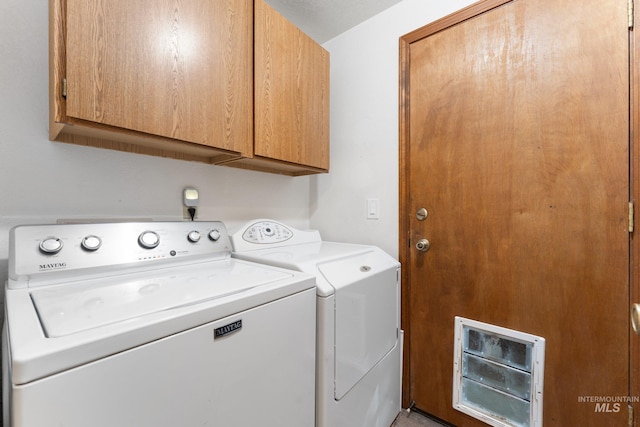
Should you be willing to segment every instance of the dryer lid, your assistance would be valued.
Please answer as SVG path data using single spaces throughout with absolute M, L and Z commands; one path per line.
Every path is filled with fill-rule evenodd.
M 342 260 L 352 260 L 355 256 L 372 252 L 378 252 L 393 263 L 399 265 L 396 261 L 376 247 L 372 246 L 332 242 L 313 242 L 315 243 L 298 244 L 287 246 L 274 247 L 268 246 L 258 250 L 235 252 L 231 255 L 236 258 L 309 273 L 316 274 L 317 295 L 323 297 L 334 295 L 335 287 L 319 272 L 319 265 L 325 265 Z M 336 281 L 330 273 L 330 278 L 340 286 L 342 280 L 338 278 L 340 274 L 335 275 Z
M 378 248 L 374 246 L 364 246 L 367 250 L 359 252 L 343 253 L 340 258 L 318 263 L 317 268 L 319 272 L 328 283 L 337 291 L 360 281 L 365 280 L 381 272 L 388 270 L 393 270 L 395 276 L 395 271 L 400 265 L 398 262 Z

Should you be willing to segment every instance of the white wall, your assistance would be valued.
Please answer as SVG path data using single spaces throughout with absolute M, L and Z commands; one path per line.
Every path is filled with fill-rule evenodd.
M 430 1 L 420 0 L 405 0 L 393 7 L 331 40 L 323 45 L 331 54 L 331 174 L 311 178 L 311 227 L 321 230 L 323 238 L 330 240 L 376 244 L 397 258 L 398 252 L 398 220 L 399 198 L 398 169 L 398 128 L 399 40 L 401 36 L 475 2 L 471 0 Z M 380 218 L 376 220 L 365 220 L 367 198 L 380 199 Z
M 225 220 L 229 229 L 240 226 L 242 222 L 258 217 L 276 218 L 301 228 L 309 227 L 309 177 L 290 177 L 155 157 L 49 142 L 48 136 L 48 2 L 40 0 L 3 0 L 0 4 L 0 159 L 0 284 L 4 284 L 7 276 L 8 231 L 11 226 L 24 223 L 47 223 L 62 218 L 145 218 L 182 220 L 182 189 L 189 184 L 199 189 L 201 202 L 198 219 Z

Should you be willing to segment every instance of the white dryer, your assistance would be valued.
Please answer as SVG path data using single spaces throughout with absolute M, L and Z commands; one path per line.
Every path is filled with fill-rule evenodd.
M 259 219 L 250 222 L 232 235 L 233 257 L 314 274 L 316 278 L 317 318 L 316 427 L 389 427 L 401 409 L 401 374 L 403 334 L 400 328 L 400 264 L 380 249 L 374 246 L 321 241 L 320 232 L 298 230 L 273 220 Z

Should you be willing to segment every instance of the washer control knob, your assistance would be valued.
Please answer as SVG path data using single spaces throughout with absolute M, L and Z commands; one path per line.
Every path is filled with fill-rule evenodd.
M 215 242 L 219 239 L 221 235 L 219 230 L 218 229 L 214 229 L 209 232 L 208 236 L 211 241 Z
M 152 231 L 145 231 L 139 235 L 138 240 L 139 245 L 143 248 L 148 249 L 152 249 L 158 246 L 160 242 L 160 238 L 159 238 L 158 234 Z
M 40 242 L 39 247 L 40 251 L 45 254 L 55 254 L 59 252 L 63 247 L 63 243 L 61 239 L 54 237 L 49 237 L 44 239 Z
M 187 237 L 190 242 L 195 243 L 199 241 L 201 237 L 200 232 L 194 230 L 190 232 L 189 232 Z
M 93 235 L 89 235 L 89 236 L 84 237 L 81 243 L 81 247 L 86 250 L 89 251 L 95 251 L 99 249 L 102 243 L 101 239 L 97 236 Z

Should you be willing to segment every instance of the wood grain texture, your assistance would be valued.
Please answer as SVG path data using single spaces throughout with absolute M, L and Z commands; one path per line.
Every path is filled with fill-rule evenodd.
M 302 176 L 322 173 L 326 173 L 326 170 L 299 164 L 275 160 L 268 158 L 255 157 L 251 158 L 241 158 L 223 163 L 223 165 L 237 168 L 271 173 L 292 176 Z
M 97 147 L 232 166 L 295 176 L 329 171 L 329 54 L 273 10 L 271 17 L 279 22 L 278 28 L 261 26 L 259 31 L 276 31 L 269 34 L 269 61 L 262 61 L 262 76 L 268 76 L 268 104 L 262 104 L 269 113 L 255 116 L 267 131 L 257 141 L 254 154 L 254 111 L 253 2 L 249 0 L 188 1 L 166 0 L 158 1 L 50 0 L 50 139 Z M 67 97 L 62 96 L 62 79 L 67 79 Z M 228 162 L 243 158 L 238 164 Z
M 253 87 L 252 82 L 252 2 L 248 0 L 229 0 L 181 2 L 173 0 L 156 1 L 92 0 L 66 0 L 66 76 L 68 83 L 68 95 L 66 99 L 66 115 L 77 119 L 208 146 L 250 155 L 253 135 L 252 106 Z
M 63 0 L 49 0 L 49 136 L 51 140 L 55 140 L 64 127 L 66 105 L 66 101 L 62 96 L 62 80 L 66 75 L 66 58 L 65 40 L 66 28 L 65 28 L 66 2 Z
M 262 157 L 308 166 L 325 171 L 329 169 L 329 53 L 268 5 L 262 0 L 256 0 L 255 5 L 255 155 Z
M 579 396 L 626 396 L 629 382 L 629 238 L 627 230 L 627 203 L 629 195 L 629 96 L 626 3 L 616 0 L 589 0 L 581 3 L 521 0 L 507 3 L 483 2 L 488 11 L 473 18 L 467 14 L 413 34 L 412 42 L 401 43 L 401 163 L 401 260 L 403 267 L 404 322 L 409 324 L 409 400 L 415 400 L 417 407 L 459 426 L 485 425 L 452 409 L 453 317 L 457 315 L 539 335 L 547 340 L 544 397 L 544 426 L 584 426 L 621 425 L 626 422 L 626 405 L 617 413 L 597 414 L 593 404 L 579 403 Z M 417 239 L 424 237 L 431 241 L 431 250 L 424 255 L 412 248 Z M 425 222 L 415 220 L 415 211 L 424 206 L 430 213 Z
M 241 156 L 237 153 L 226 151 L 198 144 L 160 137 L 156 135 L 148 135 L 140 132 L 123 129 L 115 133 L 111 127 L 99 125 L 89 122 L 73 121 L 72 125 L 65 126 L 62 132 L 57 135 L 56 141 L 73 144 L 122 151 L 126 152 L 172 158 L 180 160 L 195 161 L 213 164 L 218 164 L 237 159 Z

